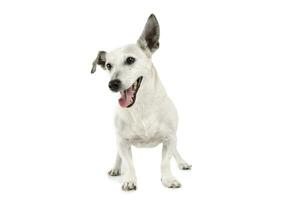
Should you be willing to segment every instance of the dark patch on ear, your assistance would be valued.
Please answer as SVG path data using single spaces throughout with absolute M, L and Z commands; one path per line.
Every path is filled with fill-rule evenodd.
M 93 63 L 92 66 L 91 74 L 92 72 L 93 74 L 96 70 L 96 66 L 99 65 L 104 69 L 105 69 L 106 56 L 106 52 L 104 51 L 99 51 L 96 58 Z
M 139 46 L 144 50 L 147 48 L 153 53 L 155 51 L 159 48 L 159 44 L 160 30 L 159 24 L 154 14 L 151 14 L 148 19 L 143 31 L 143 32 L 138 41 Z

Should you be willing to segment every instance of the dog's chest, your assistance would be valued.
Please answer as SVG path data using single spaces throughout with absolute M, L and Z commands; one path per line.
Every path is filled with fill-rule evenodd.
M 141 114 L 139 115 L 133 115 L 128 117 L 128 121 L 125 124 L 124 131 L 120 134 L 132 144 L 138 147 L 153 147 L 164 141 L 166 138 L 166 136 L 162 135 L 162 131 L 161 133 L 160 128 L 162 124 L 158 118 L 158 115 L 153 114 L 149 115 L 148 113 L 146 117 L 145 116 Z

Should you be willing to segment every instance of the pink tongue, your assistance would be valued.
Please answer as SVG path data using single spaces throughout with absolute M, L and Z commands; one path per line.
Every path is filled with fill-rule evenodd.
M 119 99 L 119 103 L 121 107 L 125 107 L 129 106 L 132 102 L 133 101 L 132 98 L 134 93 L 134 89 L 133 91 L 131 86 L 130 88 L 124 91 L 119 92 L 121 93 L 121 98 Z

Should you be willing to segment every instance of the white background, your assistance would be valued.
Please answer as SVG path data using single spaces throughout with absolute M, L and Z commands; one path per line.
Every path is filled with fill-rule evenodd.
M 244 0 L 228 1 L 140 1 L 18 1 L 0 1 L 0 183 L 0 199 L 53 199 L 152 199 L 282 199 L 283 173 L 282 153 L 283 115 L 282 74 L 283 62 L 283 12 L 282 1 L 251 1 Z M 192 171 L 179 171 L 172 159 L 172 170 L 182 184 L 182 188 L 174 190 L 163 187 L 160 180 L 161 145 L 152 149 L 133 149 L 134 163 L 136 168 L 138 181 L 138 191 L 127 193 L 121 191 L 121 178 L 109 178 L 106 173 L 112 166 L 116 152 L 113 119 L 114 108 L 118 105 L 118 95 L 113 93 L 107 88 L 108 78 L 105 72 L 100 67 L 94 75 L 90 74 L 91 64 L 98 50 L 108 51 L 137 40 L 150 13 L 154 13 L 158 18 L 161 28 L 160 48 L 152 57 L 163 83 L 178 109 L 180 117 L 178 133 L 178 148 L 185 159 L 193 165 Z

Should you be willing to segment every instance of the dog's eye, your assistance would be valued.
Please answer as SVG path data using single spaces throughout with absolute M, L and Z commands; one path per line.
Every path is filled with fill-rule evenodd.
M 110 70 L 112 69 L 112 65 L 109 63 L 107 63 L 106 66 L 107 69 Z
M 135 62 L 135 58 L 131 57 L 128 57 L 126 60 L 126 64 L 130 65 L 134 63 Z

